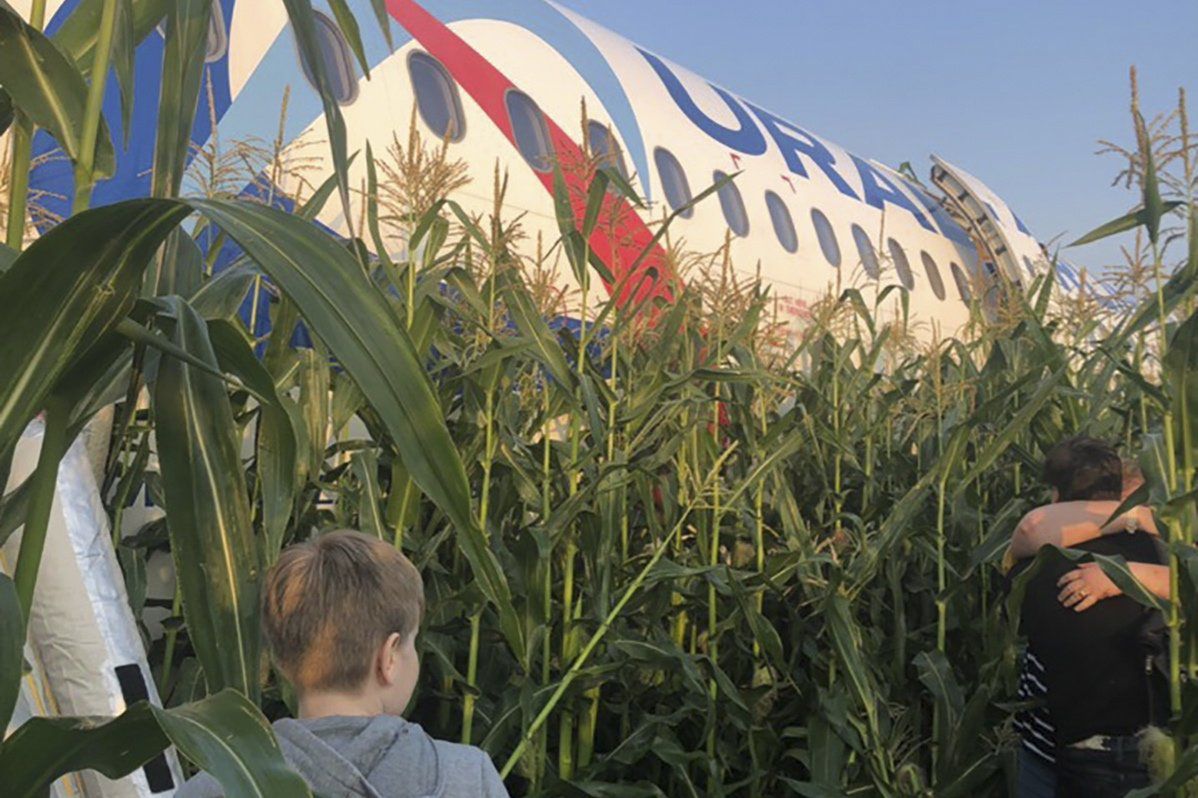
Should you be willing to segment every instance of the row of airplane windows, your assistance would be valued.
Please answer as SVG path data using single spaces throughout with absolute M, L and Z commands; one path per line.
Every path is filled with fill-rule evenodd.
M 456 81 L 438 60 L 424 51 L 413 51 L 406 60 L 419 114 L 426 125 L 439 139 L 460 143 L 466 135 L 465 116 Z M 532 97 L 513 89 L 504 98 L 518 151 L 536 171 L 549 171 L 552 163 L 552 145 L 544 116 Z M 320 50 L 333 92 L 339 103 L 348 104 L 357 98 L 357 82 L 352 54 L 336 23 L 319 12 L 315 12 Z M 670 151 L 659 146 L 654 152 L 654 161 L 667 204 L 683 218 L 693 217 L 693 196 L 684 168 Z M 726 223 L 735 236 L 747 237 L 751 225 L 742 194 L 725 172 L 715 170 L 712 182 L 722 184 L 716 193 Z M 765 191 L 764 200 L 778 242 L 787 253 L 797 253 L 800 243 L 793 217 L 784 200 L 774 191 Z M 620 147 L 608 127 L 594 120 L 587 122 L 588 145 L 601 164 L 618 170 L 626 179 L 629 175 Z M 811 208 L 810 217 L 823 257 L 833 267 L 839 268 L 843 260 L 840 244 L 830 220 L 819 208 Z M 850 230 L 865 273 L 876 280 L 882 269 L 873 242 L 861 227 L 855 223 Z M 893 237 L 885 244 L 900 283 L 910 291 L 916 283 L 906 251 Z M 919 254 L 930 288 L 939 301 L 947 298 L 939 265 L 926 250 Z M 950 269 L 960 297 L 966 303 L 973 298 L 968 278 L 958 263 L 950 262 Z M 301 58 L 304 75 L 313 86 L 317 83 L 309 64 Z
M 459 142 L 465 133 L 465 121 L 455 81 L 438 61 L 426 53 L 416 51 L 409 56 L 408 65 L 419 112 L 424 122 L 435 135 Z M 551 168 L 551 144 L 543 114 L 532 99 L 520 91 L 508 91 L 506 104 L 518 150 L 534 169 L 545 171 Z M 693 196 L 685 171 L 675 156 L 667 149 L 659 147 L 654 150 L 654 162 L 667 204 L 683 218 L 693 217 Z M 717 196 L 725 220 L 734 235 L 746 237 L 750 229 L 749 216 L 740 190 L 726 173 L 718 170 L 713 173 L 713 183 L 721 183 Z M 608 127 L 592 119 L 586 124 L 590 150 L 601 164 L 614 168 L 627 178 L 628 171 L 618 144 Z M 766 191 L 765 202 L 778 242 L 791 255 L 799 250 L 799 241 L 793 218 L 784 200 L 774 191 Z M 841 248 L 831 222 L 819 208 L 812 208 L 811 218 L 823 256 L 832 267 L 839 267 L 842 262 Z M 854 223 L 852 233 L 864 271 L 872 278 L 880 277 L 881 267 L 876 250 L 867 233 Z M 891 237 L 886 245 L 900 282 L 909 290 L 914 288 L 915 280 L 906 251 Z M 946 300 L 945 286 L 938 265 L 929 253 L 921 250 L 921 260 L 932 291 L 939 300 Z M 950 267 L 961 301 L 970 302 L 972 294 L 968 279 L 960 266 L 953 261 Z

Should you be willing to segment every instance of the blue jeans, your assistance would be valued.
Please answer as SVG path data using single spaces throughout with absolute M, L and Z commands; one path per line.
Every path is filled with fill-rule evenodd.
M 1017 752 L 1016 767 L 1016 798 L 1056 798 L 1057 776 L 1053 766 L 1020 745 Z

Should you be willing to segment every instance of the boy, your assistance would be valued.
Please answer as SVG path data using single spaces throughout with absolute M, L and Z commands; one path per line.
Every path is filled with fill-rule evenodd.
M 279 670 L 294 686 L 298 700 L 298 718 L 278 720 L 273 727 L 286 760 L 321 798 L 507 798 L 508 794 L 490 759 L 478 748 L 436 740 L 400 716 L 412 697 L 420 666 L 414 643 L 424 609 L 423 580 L 413 564 L 392 546 L 356 531 L 336 531 L 287 548 L 267 575 L 262 597 L 262 624 L 266 644 Z M 223 794 L 217 781 L 202 773 L 178 790 L 178 798 L 218 798 Z

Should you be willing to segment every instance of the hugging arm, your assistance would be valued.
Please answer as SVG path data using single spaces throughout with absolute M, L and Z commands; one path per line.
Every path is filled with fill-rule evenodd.
M 1097 563 L 1085 563 L 1067 573 L 1057 583 L 1062 589 L 1057 598 L 1061 603 L 1079 612 L 1086 610 L 1101 600 L 1122 594 L 1122 590 L 1105 574 Z M 1170 569 L 1168 565 L 1131 562 L 1127 566 L 1137 580 L 1154 595 L 1165 600 L 1171 599 Z
M 1108 519 L 1119 508 L 1119 501 L 1073 501 L 1046 505 L 1029 511 L 1018 524 L 1011 541 L 1011 555 L 1016 559 L 1032 558 L 1044 545 L 1074 546 L 1103 535 L 1134 529 L 1156 534 L 1157 530 L 1150 509 L 1144 506 L 1136 507 L 1108 523 Z

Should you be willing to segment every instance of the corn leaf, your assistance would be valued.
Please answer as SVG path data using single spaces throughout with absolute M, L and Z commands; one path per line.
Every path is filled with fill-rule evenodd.
M 326 69 L 322 49 L 316 33 L 316 22 L 310 0 L 283 0 L 285 5 L 298 46 L 301 58 L 308 66 L 316 80 L 323 107 L 333 165 L 346 223 L 351 224 L 352 217 L 350 203 L 346 126 L 339 105 L 332 91 L 332 85 Z M 353 238 L 352 226 L 349 232 Z
M 154 388 L 153 405 L 167 521 L 189 635 L 204 669 L 209 688 L 216 690 L 231 687 L 249 696 L 257 696 L 259 655 L 258 620 L 259 560 L 253 534 L 247 492 L 240 461 L 240 440 L 223 381 L 176 358 L 163 360 Z M 162 300 L 172 307 L 175 322 L 172 343 L 215 368 L 219 365 L 204 321 L 186 302 L 173 297 Z
M 166 36 L 158 110 L 158 120 L 150 194 L 156 197 L 173 197 L 178 194 L 190 152 L 192 130 L 196 114 L 204 67 L 204 54 L 213 6 L 211 0 L 179 0 L 170 6 L 166 24 Z
M 148 703 L 138 703 L 116 718 L 34 717 L 23 724 L 0 747 L 0 771 L 5 774 L 6 793 L 14 798 L 40 798 L 47 795 L 51 784 L 65 774 L 84 769 L 92 769 L 111 779 L 121 778 L 142 765 L 167 747 L 169 740 L 156 722 Z
M 357 480 L 359 491 L 358 502 L 359 527 L 364 533 L 373 535 L 381 540 L 387 539 L 386 531 L 380 509 L 381 494 L 377 478 L 378 460 L 376 452 L 371 449 L 363 449 L 354 453 L 351 458 L 351 468 Z
M 1139 208 L 1128 213 L 1123 216 L 1099 226 L 1068 245 L 1070 247 L 1082 246 L 1105 238 L 1143 226 L 1151 231 L 1151 220 L 1155 217 L 1158 230 L 1160 217 L 1178 207 L 1183 203 L 1176 201 L 1161 202 L 1155 216 L 1147 207 Z
M 88 89 L 83 77 L 70 58 L 40 32 L 29 25 L 8 4 L 0 4 L 0 51 L 5 54 L 0 60 L 0 82 L 18 110 L 34 124 L 46 130 L 55 138 L 72 161 L 77 161 L 81 154 L 84 119 Z M 111 177 L 115 168 L 115 153 L 107 126 L 101 118 L 96 144 L 94 171 L 97 177 Z
M 1195 438 L 1194 424 L 1198 422 L 1198 313 L 1181 324 L 1173 335 L 1163 361 L 1163 377 L 1170 389 L 1174 422 L 1181 433 L 1177 437 L 1178 444 L 1186 453 L 1185 462 L 1198 463 L 1198 442 Z
M 5 794 L 14 798 L 39 798 L 46 795 L 52 783 L 65 774 L 91 768 L 111 779 L 123 778 L 172 744 L 216 778 L 228 796 L 311 796 L 305 782 L 287 767 L 267 722 L 256 707 L 234 691 L 227 690 L 203 700 L 174 709 L 162 709 L 140 701 L 116 718 L 36 717 L 25 723 L 0 746 L 0 772 L 5 773 Z
M 345 0 L 328 0 L 338 26 L 357 59 L 367 80 L 370 76 L 370 66 L 365 53 L 357 20 Z
M 52 41 L 73 60 L 84 78 L 89 78 L 94 61 L 94 51 L 98 37 L 100 20 L 105 0 L 81 0 L 72 12 L 51 37 Z M 172 0 L 121 0 L 129 5 L 130 21 L 131 48 L 135 49 L 147 36 L 151 34 L 168 13 Z
M 15 111 L 11 97 L 8 92 L 0 88 L 0 136 L 8 131 L 15 119 Z
M 184 206 L 164 206 L 148 200 L 137 200 L 87 211 L 60 224 L 32 244 L 0 278 L 0 293 L 6 310 L 0 314 L 0 340 L 28 342 L 24 345 L 0 347 L 0 373 L 7 376 L 0 383 L 0 454 L 8 452 L 29 420 L 41 409 L 48 392 L 80 350 L 115 327 L 133 305 L 145 265 L 169 232 L 188 214 Z
M 7 729 L 19 694 L 24 660 L 25 631 L 22 611 L 17 593 L 12 578 L 0 572 L 0 729 Z
M 260 403 L 257 448 L 257 472 L 262 509 L 264 560 L 272 563 L 280 548 L 299 485 L 296 477 L 297 437 L 292 425 L 291 414 L 285 404 L 294 402 L 277 391 L 273 378 L 255 355 L 248 338 L 241 326 L 224 319 L 208 321 L 209 335 L 221 369 L 237 377 L 242 384 L 253 390 Z
M 150 708 L 159 725 L 182 754 L 216 779 L 227 795 L 268 798 L 279 796 L 311 797 L 306 781 L 288 767 L 267 720 L 253 703 L 233 690 L 225 690 L 213 697 L 172 709 Z

